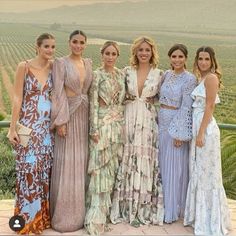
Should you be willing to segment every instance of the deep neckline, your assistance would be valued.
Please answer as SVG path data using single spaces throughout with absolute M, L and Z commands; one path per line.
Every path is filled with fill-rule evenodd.
M 35 80 L 39 86 L 40 87 L 40 91 L 43 92 L 45 88 L 48 84 L 48 82 L 50 78 L 50 76 L 52 72 L 50 69 L 49 72 L 47 76 L 47 78 L 44 84 L 41 83 L 29 67 L 28 65 L 27 69 L 27 71 L 26 75 L 30 76 L 30 78 Z
M 143 94 L 144 89 L 146 85 L 146 81 L 148 81 L 149 77 L 150 74 L 153 69 L 152 66 L 149 71 L 143 84 L 143 87 L 141 91 L 141 93 L 139 96 L 138 83 L 138 76 L 137 71 L 138 73 L 137 69 L 133 69 L 135 70 L 135 74 L 136 78 L 135 77 L 136 85 L 136 89 L 138 97 L 139 98 L 141 98 Z
M 88 76 L 87 69 L 86 60 L 83 58 L 81 58 L 83 62 L 85 70 L 85 74 L 83 83 L 83 87 L 81 87 L 80 74 L 80 72 L 73 60 L 74 59 L 72 59 L 68 56 L 64 57 L 68 60 L 68 64 L 69 62 L 77 73 L 78 74 L 78 78 L 80 87 L 81 94 L 84 88 L 85 88 L 85 84 L 87 80 L 87 74 Z

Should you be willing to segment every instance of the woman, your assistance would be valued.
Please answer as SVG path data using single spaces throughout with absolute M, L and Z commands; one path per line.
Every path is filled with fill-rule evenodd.
M 198 235 L 222 235 L 227 234 L 230 227 L 230 219 L 228 206 L 224 188 L 222 183 L 221 164 L 220 133 L 216 121 L 213 116 L 215 104 L 219 103 L 218 91 L 221 85 L 221 76 L 216 59 L 214 50 L 210 47 L 202 47 L 197 50 L 194 65 L 194 71 L 197 75 L 199 79 L 199 84 L 192 93 L 192 96 L 194 100 L 193 107 L 193 139 L 191 143 L 190 162 L 190 179 L 188 189 L 184 221 L 184 225 L 192 225 L 194 228 L 194 233 Z
M 156 157 L 157 153 L 157 137 L 156 132 L 157 128 L 156 121 L 156 110 L 154 98 L 158 91 L 158 87 L 161 80 L 161 71 L 156 68 L 158 63 L 158 58 L 156 46 L 154 42 L 151 38 L 145 36 L 136 39 L 133 44 L 131 50 L 131 66 L 125 69 L 126 79 L 126 90 L 125 121 L 125 142 L 123 158 L 118 172 L 113 199 L 111 214 L 111 221 L 115 224 L 124 220 L 137 228 L 140 224 L 162 224 L 163 218 L 162 189 L 159 173 L 158 164 Z
M 85 179 L 87 170 L 88 152 L 88 108 L 89 106 L 87 93 L 92 81 L 92 71 L 91 60 L 82 58 L 82 54 L 86 46 L 86 42 L 87 38 L 83 31 L 76 30 L 70 34 L 69 40 L 69 44 L 71 52 L 70 55 L 55 60 L 53 67 L 54 90 L 53 94 L 52 121 L 51 129 L 56 129 L 53 165 L 52 172 L 50 198 L 51 208 L 50 206 L 52 220 L 51 224 L 53 229 L 62 232 L 75 231 L 83 227 L 85 212 Z
M 49 128 L 50 124 L 51 104 L 50 95 L 52 88 L 51 60 L 55 50 L 55 40 L 53 36 L 47 33 L 43 33 L 36 40 L 36 57 L 19 63 L 16 72 L 14 87 L 14 98 L 11 123 L 8 135 L 9 140 L 14 146 L 16 153 L 16 198 L 14 214 L 22 216 L 25 221 L 25 227 L 21 230 L 17 232 L 20 234 L 40 234 L 45 229 L 50 227 L 49 204 L 49 181 L 51 169 L 52 157 L 52 137 Z M 24 143 L 17 130 L 17 120 L 25 130 L 30 130 L 29 140 Z
M 115 67 L 115 64 L 119 55 L 119 49 L 117 43 L 110 41 L 106 41 L 102 47 L 101 51 L 103 66 L 94 72 L 94 78 L 91 90 L 90 113 L 90 134 L 91 138 L 90 147 L 90 158 L 89 162 L 88 173 L 90 179 L 86 202 L 88 202 L 87 211 L 85 221 L 85 226 L 89 234 L 96 235 L 103 233 L 105 228 L 107 227 L 107 219 L 109 215 L 109 209 L 111 205 L 111 197 L 119 164 L 123 150 L 123 127 L 124 123 L 123 112 L 124 109 L 122 103 L 125 96 L 125 86 L 123 73 Z
M 192 137 L 192 103 L 193 101 L 190 95 L 196 85 L 196 80 L 195 76 L 186 70 L 186 62 L 188 54 L 186 46 L 182 44 L 174 44 L 168 52 L 169 60 L 170 58 L 171 69 L 166 71 L 163 77 L 163 82 L 160 91 L 160 96 L 159 100 L 160 104 L 160 110 L 158 114 L 159 134 L 159 153 L 160 169 L 162 178 L 164 198 L 164 208 L 165 206 L 164 221 L 167 223 L 171 223 L 184 216 L 185 203 L 187 191 L 188 177 L 189 141 Z

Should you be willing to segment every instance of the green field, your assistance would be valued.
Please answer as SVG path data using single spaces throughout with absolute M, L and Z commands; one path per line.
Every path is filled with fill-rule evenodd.
M 115 40 L 119 42 L 128 43 L 127 45 L 121 45 L 121 54 L 118 61 L 117 66 L 121 68 L 129 64 L 130 44 L 135 37 L 142 35 L 147 35 L 151 36 L 157 41 L 160 58 L 160 63 L 159 67 L 164 70 L 169 69 L 169 62 L 167 54 L 168 49 L 175 43 L 180 42 L 186 44 L 189 50 L 189 55 L 187 67 L 191 72 L 192 68 L 194 54 L 197 48 L 203 45 L 209 45 L 215 48 L 217 56 L 223 72 L 223 80 L 225 87 L 220 93 L 221 103 L 216 109 L 216 117 L 218 122 L 227 123 L 236 123 L 236 69 L 235 65 L 236 45 L 236 36 L 227 34 L 229 32 L 222 30 L 218 30 L 216 34 L 209 35 L 206 31 L 200 32 L 195 30 L 186 32 L 177 31 L 176 28 L 170 29 L 156 29 L 152 27 L 102 26 L 80 25 L 79 28 L 84 30 L 88 35 L 88 39 L 98 38 Z M 0 23 L 0 113 L 4 113 L 5 119 L 9 120 L 11 109 L 13 90 L 14 75 L 17 64 L 21 61 L 35 56 L 35 47 L 34 42 L 36 37 L 43 32 L 51 32 L 56 38 L 56 57 L 60 57 L 69 53 L 68 46 L 68 36 L 71 31 L 79 27 L 73 24 L 60 25 L 59 30 L 52 30 L 52 24 L 38 24 Z M 236 199 L 236 164 L 235 160 L 236 156 L 236 134 L 224 131 L 222 134 L 222 168 L 225 188 L 228 197 Z M 14 193 L 15 179 L 14 156 L 12 153 L 11 148 L 6 138 L 6 129 L 0 130 L 0 161 L 1 165 L 0 172 L 0 198 L 12 198 Z M 84 56 L 92 58 L 94 70 L 100 65 L 100 55 L 99 51 L 101 44 L 88 44 Z
M 159 67 L 164 70 L 169 69 L 169 62 L 167 54 L 168 49 L 176 42 L 180 42 L 186 44 L 189 50 L 189 56 L 187 66 L 191 72 L 195 52 L 198 47 L 204 45 L 209 45 L 215 48 L 216 53 L 223 72 L 223 80 L 225 87 L 220 93 L 221 103 L 217 108 L 216 113 L 216 117 L 219 122 L 232 123 L 236 123 L 236 70 L 235 68 L 236 36 L 225 34 L 223 30 L 217 34 L 210 35 L 206 33 L 194 32 L 179 32 L 175 30 L 155 30 L 151 27 L 147 28 L 143 27 L 113 26 L 103 26 L 79 25 L 88 35 L 90 39 L 94 38 L 109 39 L 115 40 L 119 42 L 131 43 L 134 38 L 141 35 L 149 35 L 157 41 L 160 58 L 160 63 Z M 11 109 L 12 85 L 14 81 L 14 75 L 16 67 L 19 62 L 30 58 L 35 55 L 34 43 L 36 36 L 44 32 L 49 32 L 56 36 L 56 57 L 60 57 L 69 53 L 68 48 L 68 36 L 71 31 L 78 28 L 76 24 L 70 25 L 60 25 L 59 30 L 52 30 L 52 24 L 37 25 L 33 24 L 0 23 L 0 66 L 1 70 L 0 77 L 0 111 L 8 115 Z M 100 58 L 99 49 L 102 45 L 88 44 L 84 57 L 92 57 L 94 69 L 100 66 Z M 129 63 L 130 45 L 121 45 L 121 55 L 118 61 L 117 66 L 121 68 L 125 66 Z

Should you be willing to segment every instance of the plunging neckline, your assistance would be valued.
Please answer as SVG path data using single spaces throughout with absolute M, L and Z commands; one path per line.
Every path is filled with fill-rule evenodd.
M 85 70 L 85 74 L 83 83 L 83 87 L 81 87 L 80 74 L 80 72 L 78 68 L 71 58 L 69 56 L 65 57 L 69 60 L 72 65 L 72 66 L 78 74 L 78 78 L 80 87 L 81 94 L 85 86 L 85 83 L 87 79 L 87 73 L 88 75 L 87 71 L 87 68 L 86 63 L 84 59 L 85 58 L 81 58 L 83 62 Z
M 150 74 L 153 69 L 152 66 L 149 71 L 143 84 L 143 87 L 141 91 L 141 94 L 139 95 L 138 80 L 138 76 L 137 72 L 139 71 L 135 70 L 136 80 L 136 89 L 138 97 L 139 98 L 141 98 L 142 97 L 144 88 L 145 88 L 146 82 L 148 79 Z
M 39 88 L 40 92 L 44 91 L 44 90 L 46 86 L 47 84 L 48 86 L 49 76 L 51 74 L 51 70 L 49 70 L 49 72 L 47 76 L 47 78 L 44 84 L 43 84 L 40 82 L 39 81 L 35 75 L 28 66 L 28 70 L 27 73 L 30 77 L 36 81 L 40 88 L 40 90 Z

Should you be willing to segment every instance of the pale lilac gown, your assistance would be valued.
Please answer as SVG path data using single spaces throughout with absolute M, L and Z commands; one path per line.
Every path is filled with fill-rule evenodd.
M 164 80 L 160 90 L 160 97 L 159 102 L 168 106 L 176 107 L 177 109 L 173 110 L 173 109 L 160 108 L 158 115 L 159 135 L 159 156 L 160 168 L 162 179 L 164 198 L 164 206 L 165 210 L 164 215 L 164 222 L 169 223 L 175 221 L 184 216 L 185 203 L 187 190 L 187 186 L 189 178 L 188 168 L 189 166 L 189 141 L 192 137 L 192 105 L 193 101 L 190 95 L 196 85 L 197 81 L 194 75 L 186 71 L 176 76 L 171 69 L 165 72 L 163 79 Z M 177 148 L 174 145 L 174 139 L 185 141 L 181 147 Z

